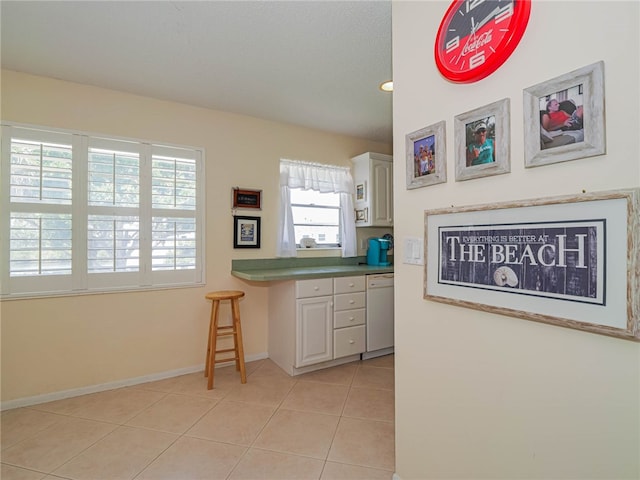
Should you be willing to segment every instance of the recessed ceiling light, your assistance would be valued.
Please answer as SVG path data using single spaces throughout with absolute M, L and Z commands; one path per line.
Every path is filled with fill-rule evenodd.
M 392 92 L 393 90 L 393 81 L 389 81 L 382 83 L 379 88 L 383 91 L 388 92 Z

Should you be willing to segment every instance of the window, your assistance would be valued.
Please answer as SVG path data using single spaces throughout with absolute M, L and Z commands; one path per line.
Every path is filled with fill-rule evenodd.
M 321 193 L 313 190 L 291 189 L 291 203 L 296 243 L 297 247 L 302 247 L 301 238 L 312 238 L 318 247 L 340 247 L 340 201 L 339 194 L 331 192 L 327 193 Z
M 280 164 L 280 196 L 277 253 L 278 257 L 295 257 L 299 247 L 315 243 L 325 247 L 340 246 L 342 257 L 356 257 L 357 253 L 353 198 L 354 192 L 353 181 L 349 168 L 336 166 L 281 159 Z M 307 243 L 304 237 L 315 240 Z
M 203 283 L 204 208 L 202 183 L 204 179 L 203 153 L 200 149 L 163 146 L 144 142 L 103 138 L 78 132 L 48 131 L 24 126 L 2 125 L 2 237 L 8 240 L 2 242 L 2 297 L 61 294 L 199 284 Z

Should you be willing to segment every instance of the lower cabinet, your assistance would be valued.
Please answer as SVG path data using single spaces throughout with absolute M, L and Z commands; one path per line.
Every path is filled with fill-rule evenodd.
M 296 358 L 295 367 L 302 367 L 333 359 L 333 297 L 314 297 L 296 300 Z
M 333 331 L 334 358 L 341 358 L 355 354 L 359 354 L 365 352 L 365 325 L 344 328 Z
M 366 320 L 366 285 L 364 275 L 354 277 L 340 277 L 334 279 L 334 302 L 333 341 L 334 347 L 333 358 L 336 359 L 364 352 L 366 348 L 365 324 Z
M 356 276 L 281 282 L 271 286 L 269 294 L 269 357 L 289 374 L 294 375 L 359 359 L 359 354 L 365 351 L 366 333 L 366 297 L 364 276 Z

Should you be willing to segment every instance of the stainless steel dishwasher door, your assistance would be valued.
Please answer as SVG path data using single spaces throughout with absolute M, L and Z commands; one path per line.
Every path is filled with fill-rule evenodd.
M 367 352 L 371 352 L 390 348 L 394 346 L 394 274 L 385 274 L 367 275 L 366 316 L 366 348 Z

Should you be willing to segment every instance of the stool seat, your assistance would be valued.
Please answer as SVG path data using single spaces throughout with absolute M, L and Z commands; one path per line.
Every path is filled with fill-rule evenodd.
M 207 390 L 213 389 L 215 364 L 235 360 L 236 368 L 240 373 L 242 385 L 246 383 L 246 375 L 240 318 L 239 305 L 238 300 L 246 295 L 243 291 L 233 290 L 221 290 L 207 293 L 204 298 L 212 301 L 212 307 L 210 321 L 209 334 L 205 367 L 205 377 L 208 377 Z M 232 313 L 232 325 L 218 326 L 218 315 L 220 302 L 225 300 L 230 300 Z M 220 350 L 217 349 L 217 338 L 220 336 L 233 336 L 234 347 Z M 221 359 L 216 359 L 216 354 L 221 353 L 229 353 L 234 351 L 234 356 Z
M 241 291 L 233 290 L 224 290 L 218 291 L 208 293 L 205 298 L 209 300 L 226 300 L 237 299 L 241 298 L 245 296 L 245 292 Z

